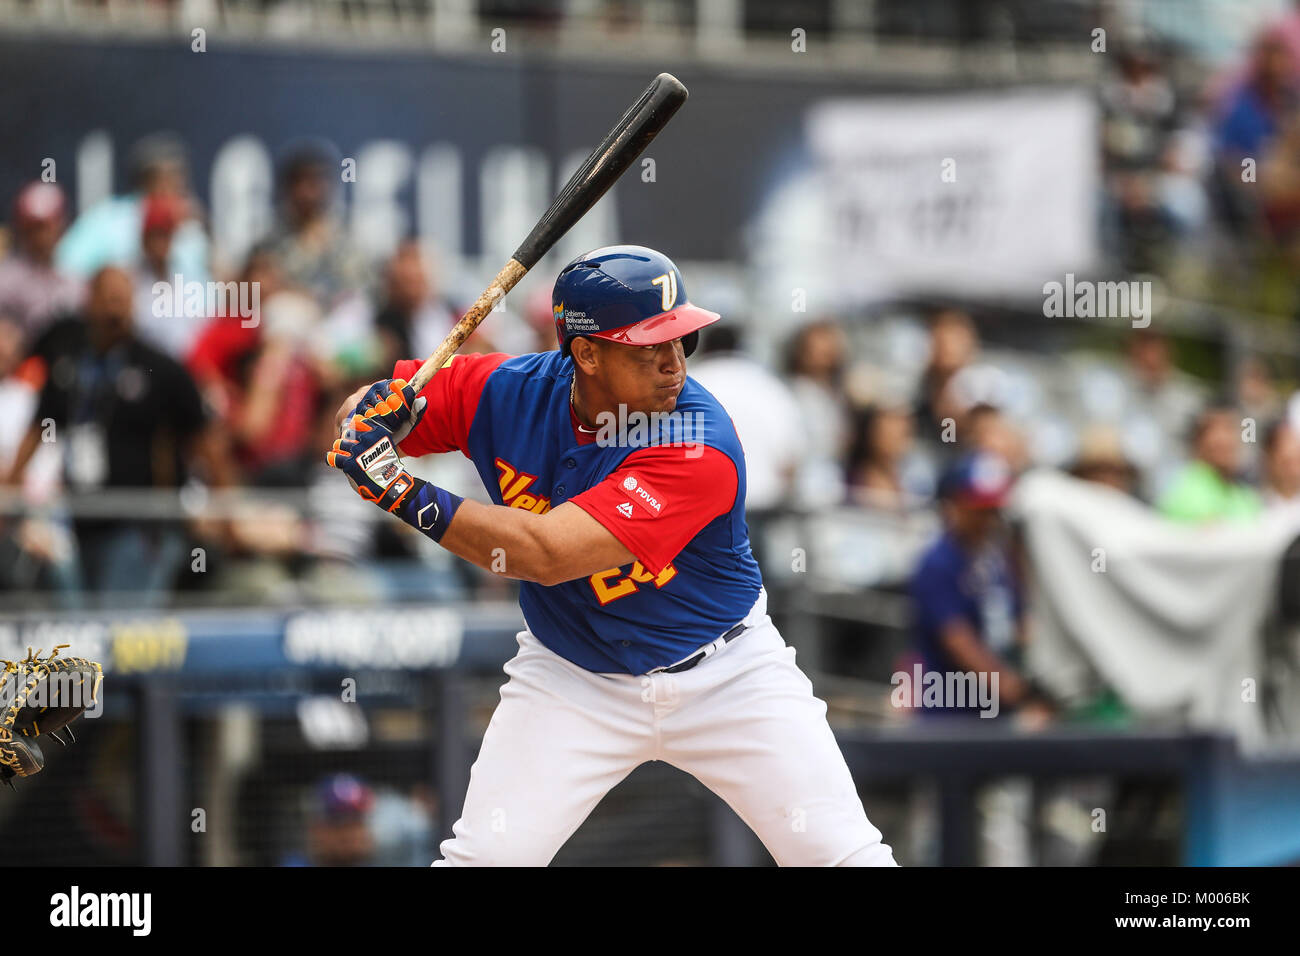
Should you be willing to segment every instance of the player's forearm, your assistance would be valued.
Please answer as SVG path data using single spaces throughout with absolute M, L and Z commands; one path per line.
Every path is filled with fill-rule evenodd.
M 426 399 L 414 397 L 413 386 L 385 382 L 372 386 L 362 398 L 366 410 L 357 414 L 326 455 L 327 463 L 344 471 L 361 497 L 394 515 L 460 557 L 497 574 L 551 586 L 633 563 L 635 557 L 620 539 L 580 506 L 568 501 L 542 515 L 516 508 L 471 502 L 405 471 L 399 449 L 401 437 L 420 417 Z
M 519 509 L 470 501 L 463 501 L 439 543 L 454 554 L 480 567 L 506 577 L 550 585 L 569 578 L 556 576 L 561 574 L 561 556 L 553 552 L 549 536 L 543 526 L 544 517 Z
M 636 559 L 630 550 L 585 510 L 574 502 L 567 502 L 541 515 L 518 509 L 464 501 L 439 542 L 461 557 L 498 574 L 551 586 L 630 564 Z

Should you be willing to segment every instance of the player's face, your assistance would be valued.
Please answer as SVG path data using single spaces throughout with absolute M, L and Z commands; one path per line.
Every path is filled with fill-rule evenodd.
M 642 347 L 600 341 L 598 347 L 597 376 L 612 406 L 625 405 L 629 411 L 648 413 L 672 411 L 686 379 L 685 353 L 681 338 L 655 345 Z

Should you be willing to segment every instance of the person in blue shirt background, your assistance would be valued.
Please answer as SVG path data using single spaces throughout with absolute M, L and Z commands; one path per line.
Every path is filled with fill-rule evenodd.
M 951 673 L 975 673 L 983 686 L 993 689 L 992 674 L 997 673 L 996 702 L 992 708 L 968 699 L 964 705 L 945 696 L 941 707 L 928 704 L 917 709 L 920 716 L 977 716 L 983 711 L 1002 714 L 1019 708 L 1044 719 L 1048 712 L 1044 698 L 1017 666 L 1024 637 L 1024 601 L 1004 532 L 1002 514 L 1014 477 L 1004 460 L 984 453 L 959 458 L 945 473 L 938 488 L 945 530 L 923 555 L 908 587 L 913 606 L 916 651 L 925 674 L 942 674 L 946 684 Z

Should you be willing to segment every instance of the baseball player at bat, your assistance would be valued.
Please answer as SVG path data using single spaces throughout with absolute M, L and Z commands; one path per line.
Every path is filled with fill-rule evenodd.
M 644 761 L 662 760 L 694 776 L 732 806 L 781 865 L 897 865 L 879 830 L 869 822 L 820 700 L 768 615 L 760 570 L 750 550 L 744 512 L 746 477 L 744 453 L 726 410 L 685 371 L 701 329 L 720 317 L 689 302 L 682 274 L 666 256 L 645 247 L 623 245 L 598 249 L 569 262 L 555 282 L 552 303 L 560 350 L 527 355 L 461 355 L 450 360 L 417 397 L 406 383 L 420 362 L 398 362 L 392 377 L 352 396 L 328 462 L 344 471 L 360 494 L 470 562 L 521 581 L 520 604 L 526 624 L 471 774 L 463 810 L 435 865 L 546 865 L 608 791 Z M 455 450 L 472 460 L 495 505 L 468 501 L 409 474 L 402 458 Z

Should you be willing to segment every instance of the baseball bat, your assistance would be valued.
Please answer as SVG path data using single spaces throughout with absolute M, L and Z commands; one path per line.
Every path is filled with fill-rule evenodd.
M 661 72 L 631 106 L 574 174 L 492 282 L 410 380 L 417 395 L 472 333 L 496 304 L 604 194 L 662 129 L 686 100 L 689 91 L 671 74 Z

